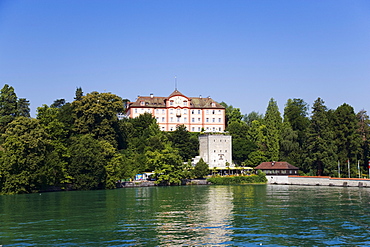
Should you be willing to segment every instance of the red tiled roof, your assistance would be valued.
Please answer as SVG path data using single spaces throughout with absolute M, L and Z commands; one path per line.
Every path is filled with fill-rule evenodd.
M 176 89 L 173 93 L 170 94 L 168 98 L 170 98 L 174 96 L 182 96 L 186 98 L 188 98 Z
M 225 107 L 221 105 L 220 104 L 209 97 L 205 98 L 197 97 L 187 97 L 177 90 L 175 90 L 175 91 L 171 93 L 169 97 L 165 97 L 147 96 L 139 96 L 135 102 L 131 102 L 129 103 L 129 107 L 144 107 L 151 108 L 149 107 L 160 108 L 165 108 L 166 106 L 166 101 L 170 98 L 174 96 L 182 96 L 188 99 L 189 99 L 190 103 L 189 108 L 199 108 L 220 109 L 224 109 Z M 141 102 L 145 102 L 143 106 Z M 214 103 L 214 106 L 211 104 Z
M 254 168 L 257 170 L 259 169 L 262 170 L 270 170 L 272 169 L 277 170 L 281 169 L 288 170 L 296 170 L 300 169 L 292 165 L 287 162 L 262 162 L 261 164 Z

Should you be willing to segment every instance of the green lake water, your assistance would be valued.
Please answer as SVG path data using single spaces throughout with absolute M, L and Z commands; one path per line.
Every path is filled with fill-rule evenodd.
M 360 188 L 285 186 L 281 185 L 243 185 L 239 186 L 194 186 L 130 188 L 102 191 L 85 191 L 63 192 L 21 195 L 0 196 L 0 245 L 7 246 L 257 246 L 370 246 L 370 188 Z

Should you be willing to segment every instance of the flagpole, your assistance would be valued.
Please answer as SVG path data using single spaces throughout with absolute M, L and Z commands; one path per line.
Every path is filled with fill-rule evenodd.
M 348 164 L 348 178 L 350 178 L 350 163 L 349 159 L 347 160 Z
M 340 163 L 338 159 L 338 177 L 340 178 L 341 177 L 340 172 Z
M 358 168 L 359 178 L 361 178 L 361 174 L 360 170 L 359 159 L 358 162 Z

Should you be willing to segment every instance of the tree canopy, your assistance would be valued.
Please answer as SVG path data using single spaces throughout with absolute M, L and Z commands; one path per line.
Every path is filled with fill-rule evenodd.
M 190 161 L 198 155 L 198 133 L 189 132 L 184 125 L 178 125 L 175 131 L 169 132 L 160 131 L 155 118 L 150 113 L 145 113 L 135 118 L 118 119 L 117 114 L 125 112 L 128 100 L 111 93 L 90 92 L 84 95 L 81 88 L 77 88 L 73 102 L 67 102 L 63 99 L 57 99 L 49 105 L 38 106 L 36 118 L 30 117 L 30 104 L 26 98 L 18 98 L 13 87 L 6 84 L 0 91 L 0 193 L 27 193 L 58 188 L 86 190 L 115 188 L 117 180 L 133 178 L 137 173 L 154 172 L 158 183 L 165 185 L 179 185 L 182 179 L 194 177 L 203 177 L 209 173 L 208 165 L 202 159 L 193 167 Z M 356 113 L 350 104 L 343 104 L 335 109 L 327 109 L 323 100 L 319 97 L 314 103 L 309 114 L 309 105 L 301 99 L 287 99 L 282 120 L 276 100 L 271 98 L 264 114 L 252 112 L 243 116 L 240 109 L 222 102 L 226 110 L 226 132 L 232 136 L 232 161 L 235 165 L 254 167 L 265 161 L 286 161 L 298 167 L 302 173 L 309 175 L 322 175 L 348 177 L 367 176 L 367 163 L 370 158 L 370 120 L 365 110 Z M 360 164 L 361 171 L 357 171 L 357 163 Z

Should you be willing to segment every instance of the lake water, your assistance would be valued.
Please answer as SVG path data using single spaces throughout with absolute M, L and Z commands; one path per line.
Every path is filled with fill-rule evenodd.
M 258 245 L 269 246 L 370 246 L 370 188 L 313 187 L 274 185 L 242 185 L 240 186 L 194 186 L 129 188 L 104 191 L 85 191 L 49 193 L 22 195 L 0 196 L 0 245 L 7 246 L 254 246 Z

